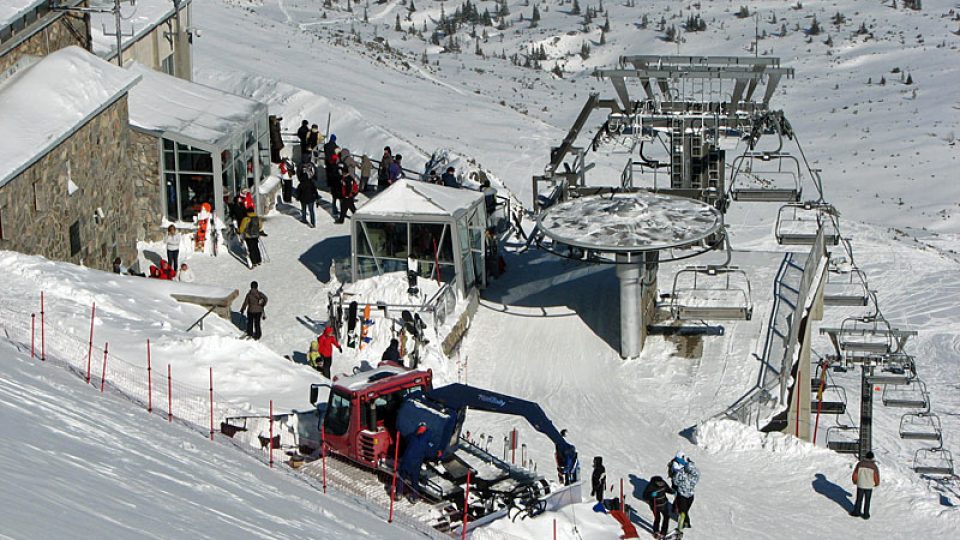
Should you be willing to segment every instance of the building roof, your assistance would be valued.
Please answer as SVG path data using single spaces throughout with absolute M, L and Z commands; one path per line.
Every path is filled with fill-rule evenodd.
M 71 46 L 52 53 L 26 68 L 0 85 L 0 140 L 5 141 L 0 146 L 0 187 L 22 172 L 127 92 L 140 79 L 137 74 L 110 64 L 76 46 Z
M 3 0 L 0 4 L 0 27 L 6 26 L 10 24 L 15 20 L 27 12 L 46 2 L 48 0 Z
M 483 194 L 474 190 L 453 188 L 417 181 L 404 179 L 398 181 L 359 208 L 356 214 L 358 219 L 369 216 L 384 217 L 410 217 L 420 215 L 458 217 L 475 205 L 482 203 Z
M 195 143 L 218 145 L 248 127 L 254 116 L 265 114 L 267 106 L 262 103 L 158 72 L 135 62 L 127 69 L 142 76 L 141 80 L 129 93 L 130 123 L 134 128 L 170 138 L 179 136 Z
M 129 45 L 138 41 L 157 26 L 175 15 L 174 0 L 137 0 L 136 5 L 123 4 L 121 8 L 121 34 L 122 46 L 125 51 Z M 116 56 L 116 24 L 114 15 L 110 13 L 92 13 L 90 27 L 94 54 L 109 59 Z M 115 0 L 90 0 L 91 7 L 105 8 L 112 8 Z M 181 10 L 189 4 L 191 0 L 181 0 Z

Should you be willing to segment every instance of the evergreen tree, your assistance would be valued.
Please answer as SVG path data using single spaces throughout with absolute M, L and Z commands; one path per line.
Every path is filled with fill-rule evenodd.
M 606 32 L 602 30 L 601 33 L 599 43 L 601 46 L 606 44 Z
M 601 28 L 603 32 L 609 32 L 610 30 L 610 25 L 609 16 L 607 15 L 605 19 L 604 25 Z
M 590 57 L 591 50 L 590 46 L 585 42 L 583 42 L 581 47 L 580 54 L 581 58 L 585 60 Z
M 736 14 L 737 17 L 743 19 L 748 18 L 752 15 L 751 14 L 747 6 L 743 5 L 741 5 L 738 12 Z
M 429 65 L 429 61 L 426 50 L 424 50 L 421 56 L 421 63 L 425 65 Z
M 573 0 L 573 5 L 571 9 L 570 14 L 574 15 L 578 15 L 581 14 L 581 9 L 578 0 Z
M 563 78 L 564 72 L 562 66 L 558 63 L 556 64 L 555 64 L 551 72 L 559 78 Z
M 822 31 L 822 30 L 815 16 L 814 15 L 811 25 L 810 29 L 808 31 L 808 35 L 819 35 Z
M 396 16 L 395 26 L 394 30 L 397 31 L 402 31 L 400 20 L 400 16 L 398 12 Z
M 369 22 L 367 9 L 365 6 L 363 14 L 363 21 L 364 23 L 368 23 Z
M 913 83 L 912 75 L 908 74 L 905 83 L 907 85 L 912 85 Z
M 408 8 L 408 12 L 412 13 L 417 11 L 413 0 L 411 0 L 409 5 Z
M 531 21 L 535 23 L 541 20 L 541 15 L 536 5 L 534 5 L 531 17 Z

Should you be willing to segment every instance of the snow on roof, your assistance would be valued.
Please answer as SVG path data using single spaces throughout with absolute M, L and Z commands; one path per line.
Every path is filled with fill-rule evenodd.
M 398 374 L 410 372 L 407 369 L 395 366 L 384 366 L 368 371 L 362 371 L 348 377 L 338 379 L 333 383 L 337 386 L 344 387 L 351 391 L 356 391 L 364 388 L 369 385 L 385 378 L 387 374 L 391 376 Z
M 142 76 L 142 81 L 132 89 L 129 96 L 130 124 L 136 128 L 161 134 L 171 133 L 181 135 L 200 142 L 215 144 L 244 130 L 250 123 L 253 116 L 266 113 L 266 106 L 258 102 L 152 70 L 135 62 L 129 70 Z
M 4 27 L 12 23 L 13 21 L 29 11 L 44 3 L 47 0 L 5 0 L 0 3 L 0 27 Z
M 48 55 L 0 86 L 0 140 L 5 141 L 0 147 L 0 187 L 24 170 L 130 89 L 139 78 L 137 74 L 116 67 L 76 46 L 71 46 Z
M 174 0 L 138 0 L 135 6 L 123 4 L 121 8 L 121 18 L 122 45 L 125 51 L 131 43 L 135 43 L 159 24 L 174 16 Z M 90 25 L 93 49 L 93 53 L 108 59 L 116 56 L 116 24 L 114 15 L 110 13 L 92 13 Z M 101 7 L 113 8 L 114 0 L 91 0 L 91 7 Z M 181 5 L 185 6 L 189 4 L 191 0 L 182 0 Z
M 389 217 L 400 217 L 422 215 L 457 217 L 475 205 L 481 203 L 483 199 L 482 193 L 466 189 L 451 188 L 423 182 L 403 179 L 396 182 L 383 192 L 359 208 L 356 215 L 359 219 L 370 216 Z

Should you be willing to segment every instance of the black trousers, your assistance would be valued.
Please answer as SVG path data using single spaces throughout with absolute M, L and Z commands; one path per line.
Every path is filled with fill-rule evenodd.
M 348 210 L 355 214 L 356 213 L 356 209 L 354 201 L 354 198 L 342 198 L 340 201 L 340 208 L 339 221 L 343 222 L 345 220 Z
M 598 502 L 602 502 L 606 489 L 606 482 L 605 481 L 601 482 L 598 482 L 592 485 L 592 489 L 591 494 L 595 496 Z
M 660 504 L 654 503 L 650 505 L 654 515 L 653 525 L 653 532 L 658 532 L 663 536 L 667 535 L 670 519 L 669 507 L 667 503 Z
M 260 339 L 262 335 L 261 328 L 261 323 L 262 313 L 256 313 L 248 312 L 246 334 L 256 340 Z
M 870 503 L 872 495 L 872 489 L 863 489 L 858 487 L 857 489 L 856 500 L 854 510 L 854 514 L 868 516 L 870 515 Z
M 332 357 L 321 356 L 320 369 L 321 373 L 327 378 L 330 379 L 331 377 Z
M 259 247 L 259 238 L 244 238 L 248 253 L 252 264 L 255 265 L 261 264 L 262 259 Z
M 173 250 L 167 249 L 167 261 L 168 263 L 174 271 L 179 272 L 179 250 Z
M 694 497 L 692 496 L 688 498 L 678 494 L 675 498 L 674 503 L 674 508 L 676 511 L 679 519 L 680 514 L 685 514 L 684 525 L 685 527 L 689 526 L 690 520 L 690 509 L 694 501 Z

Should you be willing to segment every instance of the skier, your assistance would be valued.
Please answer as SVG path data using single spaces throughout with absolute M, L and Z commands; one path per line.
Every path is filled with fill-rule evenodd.
M 262 335 L 261 328 L 261 319 L 265 319 L 264 308 L 268 301 L 267 296 L 258 290 L 258 281 L 252 281 L 250 285 L 250 289 L 246 295 L 240 310 L 241 315 L 246 312 L 247 319 L 246 328 L 246 335 L 258 341 Z
M 317 124 L 313 124 L 311 127 L 309 132 L 306 137 L 306 145 L 305 152 L 302 153 L 302 157 L 305 156 L 310 156 L 315 148 L 319 145 L 319 133 Z
M 390 341 L 389 347 L 382 353 L 381 361 L 391 363 L 402 367 L 402 361 L 399 349 L 399 341 L 395 338 Z
M 451 166 L 447 168 L 445 172 L 441 177 L 441 181 L 443 186 L 454 188 L 461 188 L 460 184 L 457 180 L 454 167 Z
M 393 158 L 393 160 L 389 167 L 388 172 L 388 183 L 392 184 L 398 180 L 402 179 L 404 176 L 403 169 L 401 164 L 402 158 L 402 154 L 396 154 Z
M 187 283 L 191 283 L 195 281 L 195 277 L 192 270 L 188 266 L 186 263 L 181 263 L 180 270 L 177 276 L 177 280 L 181 282 Z
M 315 210 L 314 209 L 319 198 L 317 190 L 312 178 L 313 166 L 309 163 L 301 167 L 306 170 L 300 175 L 299 182 L 297 189 L 297 197 L 300 202 L 301 208 L 301 221 L 315 228 L 316 224 Z
M 354 176 L 348 173 L 342 177 L 341 184 L 340 214 L 337 223 L 343 223 L 349 211 L 356 214 L 355 198 L 359 191 L 359 187 Z
M 870 505 L 873 489 L 879 486 L 880 480 L 880 476 L 878 467 L 874 460 L 874 456 L 873 452 L 867 452 L 864 459 L 859 461 L 855 467 L 852 476 L 852 482 L 857 486 L 857 492 L 855 506 L 850 515 L 854 517 L 861 517 L 866 520 L 870 518 Z
M 309 151 L 307 150 L 308 142 L 308 134 L 310 133 L 310 129 L 308 120 L 302 120 L 301 125 L 297 131 L 297 136 L 300 142 L 301 156 L 302 161 L 303 157 L 309 155 Z
M 384 147 L 383 155 L 380 162 L 378 170 L 378 192 L 385 190 L 389 185 L 389 169 L 393 162 L 392 152 L 390 146 Z
M 333 350 L 334 346 L 342 354 L 342 349 L 341 345 L 334 334 L 334 328 L 327 326 L 317 340 L 317 351 L 319 356 L 320 366 L 319 370 L 326 378 L 331 379 L 331 373 Z
M 247 211 L 247 215 L 244 217 L 239 226 L 239 232 L 243 238 L 247 248 L 251 264 L 254 267 L 259 266 L 262 262 L 259 246 L 259 239 L 263 229 L 262 221 L 253 209 Z
M 678 514 L 678 530 L 692 527 L 689 514 L 690 509 L 694 501 L 694 490 L 699 480 L 700 475 L 699 470 L 693 462 L 682 451 L 678 451 L 670 465 L 671 469 L 671 476 L 677 493 L 673 505 Z
M 182 237 L 177 231 L 175 226 L 172 224 L 167 227 L 167 233 L 165 236 L 165 244 L 167 255 L 167 264 L 174 268 L 178 268 L 179 251 Z
M 361 159 L 360 170 L 360 191 L 365 193 L 368 188 L 372 168 L 372 162 L 368 156 L 364 154 Z
M 606 490 L 606 477 L 605 468 L 602 462 L 602 456 L 594 456 L 591 486 L 591 495 L 596 497 L 597 501 L 602 503 L 604 494 Z
M 661 476 L 654 476 L 650 480 L 643 492 L 642 498 L 650 507 L 654 515 L 653 528 L 653 532 L 654 538 L 662 539 L 666 536 L 670 521 L 667 494 L 674 494 L 675 492 L 666 482 Z

